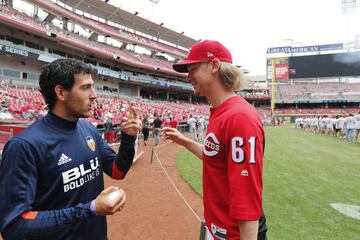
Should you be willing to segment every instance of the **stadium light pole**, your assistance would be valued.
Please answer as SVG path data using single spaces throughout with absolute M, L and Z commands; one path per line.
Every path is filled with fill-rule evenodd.
M 275 100 L 275 96 L 276 92 L 275 85 L 275 63 L 274 58 L 271 58 L 272 68 L 272 83 L 271 100 L 271 118 L 272 116 L 271 121 L 272 119 L 273 117 L 274 119 Z
M 354 15 L 356 11 L 357 0 L 342 0 L 341 11 L 343 16 L 344 15 L 346 18 L 346 50 L 349 51 L 350 51 L 350 28 L 350 19 L 351 15 Z
M 152 14 L 151 18 L 155 17 L 154 16 L 154 9 L 155 5 L 159 3 L 161 1 L 159 0 L 149 0 L 150 3 L 151 1 L 152 9 L 152 13 L 150 14 Z
M 275 65 L 276 61 L 274 60 L 277 58 L 271 58 L 272 72 L 272 76 L 271 81 L 272 79 L 271 90 L 271 114 L 273 118 L 274 116 L 275 105 L 276 95 L 276 76 L 275 72 L 276 70 Z M 299 45 L 303 45 L 303 43 L 299 41 L 295 42 L 294 39 L 290 38 L 286 39 L 285 39 L 278 41 L 278 43 L 285 42 L 290 42 L 290 47 L 292 48 L 294 44 Z M 292 57 L 292 53 L 291 51 L 291 55 Z

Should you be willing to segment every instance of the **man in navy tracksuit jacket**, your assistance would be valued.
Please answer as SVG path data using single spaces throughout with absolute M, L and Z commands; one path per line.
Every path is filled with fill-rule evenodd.
M 117 154 L 108 146 L 96 129 L 90 122 L 78 119 L 90 116 L 92 102 L 96 99 L 92 77 L 93 69 L 78 61 L 67 59 L 62 59 L 53 62 L 45 66 L 40 76 L 40 85 L 41 91 L 49 108 L 49 113 L 42 119 L 34 123 L 27 129 L 10 140 L 4 148 L 3 157 L 0 168 L 0 230 L 4 239 L 99 239 L 107 239 L 106 215 L 111 215 L 123 209 L 125 201 L 125 196 L 115 202 L 109 201 L 108 195 L 117 188 L 111 187 L 104 190 L 103 172 L 115 179 L 120 179 L 124 178 L 132 163 L 135 137 L 139 128 L 135 120 L 130 120 L 122 124 L 121 145 Z

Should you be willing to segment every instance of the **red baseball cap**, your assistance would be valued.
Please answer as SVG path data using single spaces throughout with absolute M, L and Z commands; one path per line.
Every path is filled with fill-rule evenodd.
M 178 72 L 184 73 L 188 72 L 187 65 L 204 61 L 210 61 L 216 58 L 218 58 L 221 62 L 225 62 L 232 63 L 232 58 L 231 54 L 227 48 L 217 41 L 208 40 L 204 40 L 193 45 L 190 50 L 187 57 L 184 61 L 173 64 L 173 69 Z

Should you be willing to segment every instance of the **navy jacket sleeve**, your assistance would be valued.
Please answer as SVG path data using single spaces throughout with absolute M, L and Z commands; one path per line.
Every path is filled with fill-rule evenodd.
M 66 224 L 70 224 L 94 217 L 95 215 L 90 209 L 90 203 L 83 203 L 71 208 L 43 211 L 38 211 L 32 207 L 36 194 L 37 181 L 38 175 L 37 160 L 37 156 L 35 151 L 29 143 L 14 136 L 6 145 L 4 149 L 0 170 L 0 194 L 1 198 L 0 205 L 0 230 L 5 239 L 20 239 L 24 237 L 37 236 L 45 236 L 51 231 L 60 231 Z
M 102 156 L 104 160 L 104 169 L 105 173 L 114 179 L 123 179 L 130 168 L 132 164 L 135 152 L 135 143 L 136 137 L 128 135 L 122 131 L 121 136 L 121 142 L 118 153 L 115 156 L 110 152 L 114 152 L 105 141 L 101 138 L 101 143 Z

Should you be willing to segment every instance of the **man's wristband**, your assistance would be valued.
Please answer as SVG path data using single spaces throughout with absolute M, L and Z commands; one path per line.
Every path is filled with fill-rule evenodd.
M 96 210 L 96 200 L 94 200 L 96 199 L 92 200 L 90 206 L 90 210 L 96 215 L 97 215 Z

